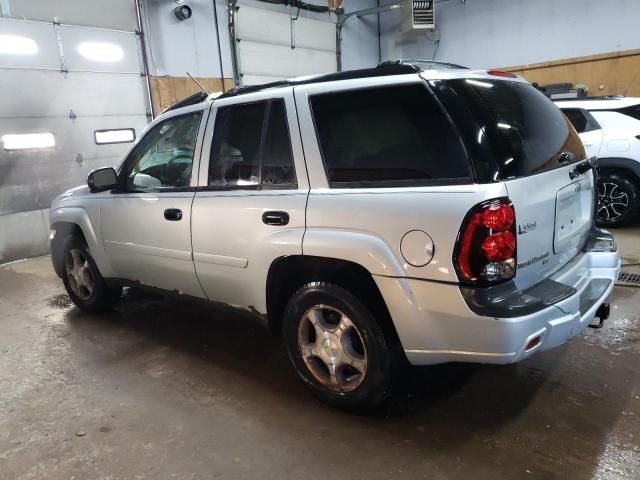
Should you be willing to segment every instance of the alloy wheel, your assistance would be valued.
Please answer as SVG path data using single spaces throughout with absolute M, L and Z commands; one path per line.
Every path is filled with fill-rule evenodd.
M 94 281 L 93 276 L 89 262 L 85 254 L 77 249 L 70 249 L 65 259 L 65 271 L 71 290 L 82 300 L 88 300 L 92 295 L 94 288 Z
M 602 221 L 613 222 L 619 220 L 629 207 L 629 197 L 627 192 L 617 183 L 608 181 L 604 182 L 600 182 L 598 186 L 598 205 L 597 218 Z
M 298 347 L 304 362 L 306 366 L 316 380 L 324 386 L 335 392 L 345 392 L 354 390 L 362 384 L 366 375 L 367 367 L 367 354 L 363 338 L 357 327 L 345 313 L 333 307 L 325 305 L 317 305 L 304 312 L 298 328 Z

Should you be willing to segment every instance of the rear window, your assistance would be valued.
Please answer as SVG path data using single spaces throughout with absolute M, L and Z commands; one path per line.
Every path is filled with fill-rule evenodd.
M 464 101 L 480 127 L 476 139 L 468 139 L 481 143 L 484 136 L 491 144 L 502 179 L 526 176 L 548 170 L 584 159 L 585 153 L 581 141 L 561 111 L 539 91 L 526 83 L 487 79 L 459 79 L 445 81 L 449 86 Z
M 470 182 L 469 164 L 460 136 L 425 85 L 421 83 L 401 86 L 381 87 L 314 95 L 310 101 L 317 133 L 328 178 L 332 187 L 418 185 L 426 185 Z
M 567 117 L 574 127 L 578 133 L 588 132 L 600 129 L 600 127 L 594 118 L 587 112 L 583 110 L 579 109 L 562 109 L 563 112 Z

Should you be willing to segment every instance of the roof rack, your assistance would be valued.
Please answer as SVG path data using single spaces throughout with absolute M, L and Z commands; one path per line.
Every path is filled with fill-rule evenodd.
M 244 94 L 256 92 L 272 88 L 303 85 L 361 78 L 417 73 L 421 71 L 419 67 L 409 64 L 384 62 L 373 68 L 352 70 L 313 76 L 301 77 L 258 85 L 235 87 L 217 98 L 226 98 Z
M 386 66 L 391 65 L 411 65 L 419 68 L 423 65 L 428 65 L 430 70 L 433 67 L 438 67 L 446 69 L 469 69 L 468 67 L 462 66 L 457 64 L 432 60 L 418 59 L 400 59 L 396 60 L 384 61 L 378 64 L 378 67 Z

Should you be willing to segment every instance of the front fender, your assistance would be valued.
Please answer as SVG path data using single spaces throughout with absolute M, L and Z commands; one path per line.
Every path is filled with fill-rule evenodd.
M 340 259 L 356 263 L 368 270 L 370 274 L 392 277 L 403 277 L 407 275 L 404 269 L 387 244 L 379 237 L 366 233 L 341 230 L 321 229 L 308 229 L 305 233 L 303 243 L 303 255 L 307 255 Z
M 73 224 L 78 226 L 82 232 L 86 241 L 92 256 L 102 276 L 106 278 L 113 276 L 112 270 L 105 253 L 100 234 L 94 226 L 98 224 L 99 220 L 97 211 L 93 223 L 88 211 L 81 207 L 59 207 L 50 211 L 50 224 L 52 227 L 56 224 L 61 223 Z

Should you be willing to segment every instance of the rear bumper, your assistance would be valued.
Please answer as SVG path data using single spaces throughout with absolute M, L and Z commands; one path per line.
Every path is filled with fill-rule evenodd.
M 421 365 L 451 362 L 472 362 L 502 364 L 520 361 L 536 352 L 555 347 L 578 335 L 593 321 L 599 306 L 608 301 L 620 268 L 620 259 L 617 251 L 587 251 L 580 254 L 551 277 L 524 291 L 514 290 L 510 293 L 518 298 L 510 304 L 507 294 L 493 297 L 496 315 L 483 315 L 491 311 L 488 303 L 479 308 L 476 304 L 468 303 L 469 298 L 459 286 L 442 284 L 419 280 L 376 277 L 376 281 L 385 299 L 409 362 L 415 365 Z M 528 343 L 536 338 L 540 341 L 527 350 Z

